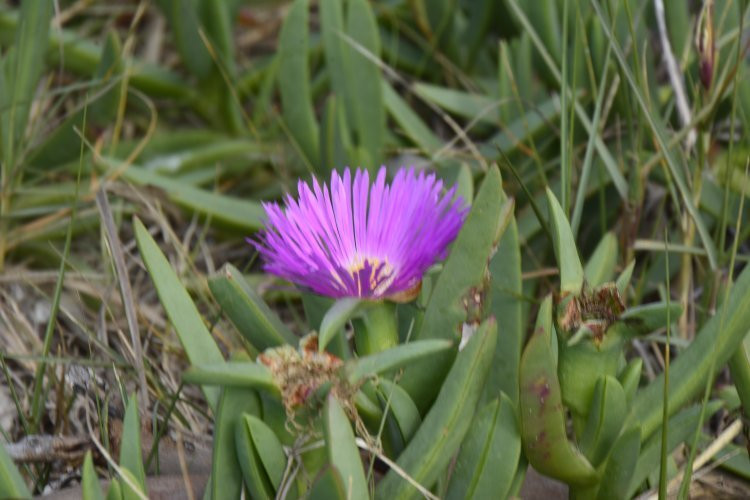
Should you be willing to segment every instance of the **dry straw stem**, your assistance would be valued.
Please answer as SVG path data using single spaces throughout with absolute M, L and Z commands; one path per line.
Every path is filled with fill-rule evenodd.
M 148 391 L 143 360 L 143 353 L 133 296 L 127 267 L 125 263 L 124 254 L 111 211 L 106 192 L 103 186 L 96 192 L 96 203 L 99 209 L 104 227 L 108 245 L 111 253 L 124 307 L 132 344 L 134 363 L 138 377 L 139 385 L 139 407 L 145 410 L 148 406 Z
M 743 425 L 741 419 L 736 419 L 697 457 L 693 464 L 692 471 L 695 472 L 699 470 L 727 445 L 731 443 L 741 432 Z M 674 494 L 679 487 L 685 471 L 683 470 L 671 480 L 668 487 L 668 495 Z M 649 496 L 643 498 L 650 500 L 658 500 L 658 494 L 652 492 Z

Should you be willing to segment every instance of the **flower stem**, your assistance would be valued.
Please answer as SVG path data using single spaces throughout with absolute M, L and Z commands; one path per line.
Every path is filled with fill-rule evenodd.
M 365 309 L 361 317 L 353 321 L 355 334 L 354 338 L 357 352 L 360 356 L 372 354 L 386 350 L 398 344 L 398 330 L 395 307 L 395 304 L 388 302 L 378 302 Z

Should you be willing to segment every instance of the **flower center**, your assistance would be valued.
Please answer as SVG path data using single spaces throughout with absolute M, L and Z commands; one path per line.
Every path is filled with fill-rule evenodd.
M 349 264 L 333 273 L 335 279 L 342 287 L 347 288 L 355 295 L 361 297 L 380 297 L 385 293 L 393 282 L 396 276 L 395 268 L 387 258 L 383 259 L 377 257 L 363 256 L 359 254 L 355 254 Z

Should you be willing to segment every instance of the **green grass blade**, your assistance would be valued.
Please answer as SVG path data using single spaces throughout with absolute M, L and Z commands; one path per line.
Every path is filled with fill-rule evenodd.
M 163 189 L 174 202 L 192 211 L 209 216 L 214 220 L 239 229 L 254 231 L 262 228 L 265 213 L 261 205 L 255 201 L 244 200 L 194 187 L 188 183 L 156 173 L 135 165 L 130 165 L 122 173 L 123 177 L 133 183 L 153 186 Z M 120 163 L 116 160 L 104 157 L 97 158 L 97 164 L 107 172 L 113 172 L 119 168 Z
M 636 99 L 642 111 L 642 115 L 648 123 L 653 133 L 668 168 L 670 175 L 676 186 L 683 204 L 693 220 L 707 254 L 709 263 L 712 270 L 716 270 L 717 264 L 716 247 L 701 216 L 692 200 L 692 195 L 680 170 L 671 152 L 663 133 L 663 126 L 658 123 L 639 87 L 622 51 L 614 37 L 608 25 L 597 0 L 590 0 L 599 19 L 606 36 L 611 40 L 614 53 L 622 72 L 625 76 Z
M 14 57 L 5 63 L 11 63 L 5 84 L 10 86 L 1 90 L 8 101 L 2 104 L 2 139 L 3 157 L 8 168 L 15 163 L 14 159 L 18 152 L 18 143 L 25 131 L 33 98 L 36 91 L 38 81 L 43 71 L 44 57 L 50 30 L 50 24 L 53 8 L 53 2 L 47 1 L 22 2 L 20 13 L 18 28 L 15 34 Z
M 595 145 L 597 152 L 602 160 L 618 193 L 623 200 L 628 201 L 628 185 L 617 164 L 588 117 L 583 106 L 579 103 L 577 98 L 572 97 L 576 115 L 589 135 L 595 135 Z M 545 45 L 516 0 L 507 0 L 509 6 L 525 30 L 529 35 L 555 80 L 561 87 L 564 92 L 573 92 L 569 87 L 562 84 L 562 77 L 557 66 L 548 51 L 549 45 Z M 556 49 L 556 45 L 550 46 Z

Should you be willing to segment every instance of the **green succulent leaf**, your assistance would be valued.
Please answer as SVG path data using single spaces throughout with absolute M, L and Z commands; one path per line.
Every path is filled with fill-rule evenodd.
M 319 350 L 322 352 L 336 334 L 337 335 L 348 321 L 362 309 L 367 304 L 358 298 L 350 297 L 346 297 L 335 301 L 331 307 L 326 313 L 321 323 L 318 342 Z
M 308 20 L 309 0 L 295 0 L 292 5 L 284 21 L 279 38 L 278 54 L 280 65 L 277 79 L 281 95 L 283 118 L 300 152 L 306 159 L 308 165 L 317 165 L 318 158 L 319 132 L 312 104 L 310 85 L 310 73 L 308 65 Z
M 296 344 L 296 338 L 249 284 L 240 271 L 228 263 L 222 273 L 209 280 L 209 286 L 213 296 L 241 334 L 259 351 L 285 344 Z
M 620 295 L 624 297 L 626 293 L 627 287 L 629 286 L 632 275 L 635 265 L 636 261 L 632 260 L 625 268 L 620 274 L 617 278 L 616 282 L 616 286 Z
M 580 440 L 580 448 L 593 466 L 598 466 L 603 462 L 619 435 L 626 415 L 626 395 L 620 383 L 613 377 L 605 375 L 599 378 L 596 384 L 586 425 Z
M 521 432 L 524 452 L 531 465 L 541 473 L 574 485 L 591 485 L 597 481 L 597 472 L 582 453 L 566 437 L 566 419 L 562 401 L 560 385 L 555 368 L 555 363 L 548 334 L 544 329 L 536 329 L 523 352 L 520 367 L 520 398 Z
M 236 450 L 235 441 L 238 426 L 243 426 L 243 414 L 260 414 L 260 402 L 258 394 L 255 390 L 242 387 L 224 387 L 222 392 L 214 425 L 212 468 L 210 491 L 211 499 L 239 498 L 242 491 L 242 482 L 243 474 Z
M 638 388 L 640 382 L 643 366 L 643 359 L 639 357 L 630 361 L 618 376 L 618 378 L 625 392 L 628 405 L 632 402 Z
M 405 443 L 409 443 L 423 421 L 416 405 L 405 390 L 395 383 L 385 378 L 381 378 L 378 382 L 380 386 L 379 394 L 383 403 L 387 403 L 390 412 L 394 417 L 398 426 L 402 438 Z
M 20 473 L 13 462 L 5 448 L 4 444 L 0 442 L 0 498 L 30 498 L 31 494 L 28 489 Z
M 732 287 L 726 306 L 721 305 L 722 312 L 710 318 L 692 342 L 670 366 L 670 377 L 669 400 L 670 413 L 676 412 L 704 388 L 706 378 L 714 375 L 708 373 L 712 366 L 717 370 L 724 366 L 747 334 L 747 326 L 750 322 L 750 268 L 745 268 Z M 659 427 L 662 417 L 664 380 L 661 374 L 637 394 L 630 408 L 630 419 L 641 422 L 643 438 L 647 438 Z
M 611 280 L 614 273 L 618 258 L 618 244 L 617 239 L 614 233 L 610 231 L 606 233 L 597 246 L 586 264 L 584 271 L 584 275 L 587 282 L 591 287 L 595 287 Z
M 358 449 L 355 441 L 350 422 L 339 402 L 333 394 L 329 394 L 324 411 L 324 427 L 326 444 L 331 464 L 340 472 L 346 489 L 346 497 L 353 499 L 369 499 L 368 487 Z
M 272 429 L 261 419 L 252 414 L 245 414 L 243 417 L 244 421 L 239 425 L 245 425 L 249 431 L 253 444 L 254 448 L 257 452 L 264 469 L 274 490 L 278 490 L 281 484 L 287 463 L 287 459 L 280 441 Z
M 430 340 L 421 340 L 399 345 L 388 350 L 348 361 L 346 365 L 346 369 L 350 382 L 355 383 L 366 377 L 372 376 L 406 366 L 424 357 L 436 355 L 453 347 L 453 342 L 446 340 L 432 339 Z
M 310 500 L 348 500 L 345 486 L 340 472 L 333 466 L 329 466 L 322 472 L 313 484 L 310 490 L 309 495 Z
M 667 318 L 679 318 L 682 312 L 682 308 L 680 304 L 671 300 L 670 302 L 660 302 L 640 305 L 629 308 L 624 311 L 620 317 L 620 320 L 624 321 L 628 328 L 639 334 L 651 333 L 655 330 L 666 327 Z
M 82 496 L 83 500 L 104 500 L 104 495 L 99 484 L 99 480 L 94 468 L 92 455 L 90 449 L 85 456 L 82 469 L 81 488 Z
M 628 498 L 628 488 L 638 461 L 641 442 L 641 433 L 639 427 L 632 427 L 621 434 L 617 439 L 607 460 L 597 494 L 597 499 L 604 500 L 616 498 Z
M 500 392 L 504 392 L 516 406 L 518 402 L 518 369 L 526 328 L 521 297 L 523 292 L 522 287 L 521 253 L 518 231 L 515 217 L 512 217 L 497 246 L 497 250 L 489 262 L 489 269 L 491 278 L 489 296 L 491 314 L 497 318 L 502 318 L 502 339 L 497 343 L 494 361 L 491 366 L 483 400 L 490 401 L 497 397 Z M 500 203 L 506 203 L 507 197 L 503 192 Z
M 229 362 L 200 364 L 193 366 L 183 373 L 183 380 L 188 383 L 193 383 L 205 385 L 216 385 L 236 387 L 250 387 L 261 388 L 273 391 L 278 390 L 272 375 L 268 368 L 260 364 L 248 361 L 233 361 Z
M 440 389 L 439 395 L 414 436 L 397 460 L 398 466 L 421 485 L 429 488 L 435 483 L 459 447 L 470 426 L 492 359 L 498 336 L 496 323 L 493 317 L 483 322 L 464 348 L 457 355 L 453 364 Z M 394 470 L 390 470 L 376 486 L 375 498 L 392 499 L 416 498 L 421 494 Z
M 134 218 L 134 223 L 136 240 L 143 260 L 155 285 L 159 298 L 177 334 L 190 362 L 194 364 L 213 363 L 220 363 L 224 361 L 222 354 L 204 323 L 202 318 L 189 295 L 164 255 L 148 231 L 138 218 Z M 219 393 L 218 388 L 204 387 L 203 392 L 212 409 L 216 409 L 218 403 Z
M 139 499 L 146 495 L 146 479 L 144 466 L 142 457 L 141 440 L 141 429 L 137 401 L 135 395 L 131 395 L 128 399 L 123 425 L 123 430 L 120 449 L 120 458 L 119 463 L 123 470 L 130 473 L 135 486 L 141 489 L 136 492 L 127 482 L 123 482 L 123 488 L 122 495 L 124 500 L 135 499 Z
M 482 184 L 478 191 L 466 220 L 434 285 L 420 326 L 416 330 L 416 338 L 421 340 L 432 338 L 458 340 L 463 325 L 470 313 L 463 300 L 467 295 L 473 297 L 479 292 L 481 301 L 481 292 L 486 288 L 487 262 L 495 246 L 512 219 L 512 202 L 508 201 L 503 205 L 497 202 L 502 196 L 501 178 L 497 166 L 492 166 L 488 171 Z M 442 379 L 450 364 L 451 356 L 447 353 L 429 360 L 416 363 L 406 369 L 400 382 L 423 413 L 436 395 L 439 388 L 438 380 Z M 484 302 L 478 304 L 480 310 L 472 313 L 484 315 Z
M 263 466 L 260 454 L 254 443 L 248 420 L 248 416 L 244 415 L 239 422 L 234 428 L 234 448 L 241 471 L 245 486 L 254 499 L 265 500 L 270 500 L 275 498 L 275 490 Z
M 521 451 L 521 438 L 514 403 L 503 393 L 500 398 L 494 400 L 479 411 L 473 421 L 470 429 L 461 445 L 454 470 L 449 483 L 446 496 L 447 499 L 467 499 L 506 498 L 510 496 L 510 492 L 519 462 Z
M 572 231 L 566 216 L 557 199 L 551 189 L 547 187 L 546 192 L 554 244 L 555 252 L 560 270 L 560 287 L 561 293 L 571 293 L 575 295 L 580 294 L 583 284 L 584 274 Z

